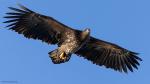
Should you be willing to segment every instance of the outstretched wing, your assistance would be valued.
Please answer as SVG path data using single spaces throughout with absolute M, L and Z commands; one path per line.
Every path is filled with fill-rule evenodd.
M 7 18 L 10 20 L 3 22 L 6 23 L 12 23 L 6 27 L 8 27 L 12 30 L 13 30 L 19 33 L 19 34 L 23 34 L 25 37 L 30 38 L 37 39 L 41 40 L 50 44 L 54 44 L 58 43 L 59 39 L 60 39 L 59 36 L 60 35 L 66 30 L 64 29 L 70 28 L 65 25 L 57 21 L 51 17 L 46 16 L 38 14 L 38 13 L 32 11 L 25 7 L 21 5 L 19 5 L 21 9 L 13 8 L 14 7 L 9 7 L 9 9 L 13 10 L 13 12 L 5 13 L 8 15 L 3 18 Z
M 82 56 L 87 59 L 91 61 L 95 64 L 102 66 L 103 65 L 108 68 L 111 68 L 117 71 L 123 71 L 127 73 L 128 69 L 129 70 L 132 72 L 133 72 L 133 68 L 139 69 L 138 68 L 137 66 L 140 65 L 138 61 L 142 61 L 142 59 L 136 56 L 137 54 L 137 53 L 130 51 L 126 49 L 122 48 L 117 45 L 111 43 L 96 39 L 96 38 L 91 37 L 89 42 L 79 50 L 74 54 L 76 54 L 80 56 Z

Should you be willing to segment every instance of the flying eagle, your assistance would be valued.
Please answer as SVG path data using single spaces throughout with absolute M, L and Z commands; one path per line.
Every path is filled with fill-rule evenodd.
M 54 64 L 58 64 L 63 63 L 69 61 L 70 58 L 72 54 L 76 54 L 78 56 L 83 57 L 88 60 L 92 62 L 92 63 L 100 66 L 104 66 L 107 68 L 109 68 L 122 72 L 122 71 L 127 73 L 129 71 L 133 72 L 134 68 L 138 69 L 139 63 L 139 61 L 142 61 L 142 59 L 136 55 L 138 55 L 138 53 L 133 52 L 119 46 L 115 44 L 98 39 L 91 36 L 90 35 L 90 29 L 88 28 L 82 31 L 80 30 L 74 29 L 63 24 L 51 17 L 39 14 L 19 4 L 20 8 L 9 7 L 7 7 L 13 11 L 5 14 L 7 14 L 8 15 L 3 18 L 7 18 L 10 20 L 3 22 L 6 23 L 12 23 L 7 26 L 10 30 L 14 30 L 16 32 L 20 34 L 22 34 L 27 38 L 37 39 L 40 40 L 49 44 L 57 44 L 58 48 L 48 53 L 51 59 Z

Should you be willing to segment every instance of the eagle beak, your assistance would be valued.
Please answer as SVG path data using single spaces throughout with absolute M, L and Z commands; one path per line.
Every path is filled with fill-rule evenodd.
M 89 33 L 90 31 L 90 29 L 88 28 L 83 31 Z
M 61 53 L 60 57 L 59 55 L 60 59 L 64 59 L 62 60 L 66 59 L 64 51 L 63 53 Z

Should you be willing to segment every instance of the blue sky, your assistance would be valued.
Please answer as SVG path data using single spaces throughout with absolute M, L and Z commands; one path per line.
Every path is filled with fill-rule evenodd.
M 18 84 L 146 84 L 150 83 L 150 76 L 148 75 L 150 70 L 149 63 L 150 65 L 150 44 L 149 46 L 150 40 L 150 9 L 149 0 L 0 0 L 1 5 L 0 6 L 0 23 L 1 21 L 0 28 L 0 67 L 0 84 L 5 83 L 1 81 L 17 81 Z M 14 32 L 10 31 L 5 28 L 6 24 L 1 23 L 7 19 L 2 18 L 5 14 L 5 13 L 9 11 L 7 7 L 11 6 L 16 7 L 18 3 L 22 4 L 33 10 L 42 14 L 48 15 L 53 17 L 63 23 L 71 27 L 82 30 L 86 28 L 91 28 L 91 35 L 98 38 L 115 43 L 130 50 L 135 51 L 140 53 L 140 57 L 144 60 L 139 68 L 139 70 L 135 70 L 135 72 L 126 74 L 117 72 L 113 70 L 102 67 L 97 66 L 86 60 L 75 55 L 72 56 L 71 60 L 67 63 L 56 65 L 52 63 L 48 56 L 48 52 L 58 47 L 53 45 L 48 45 L 45 43 L 40 42 L 42 41 L 29 40 L 18 34 Z

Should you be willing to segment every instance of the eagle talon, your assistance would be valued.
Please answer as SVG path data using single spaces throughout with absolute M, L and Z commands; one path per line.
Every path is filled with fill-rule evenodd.
M 64 53 L 60 53 L 62 54 L 58 57 L 63 60 L 66 59 L 65 53 L 63 52 Z

